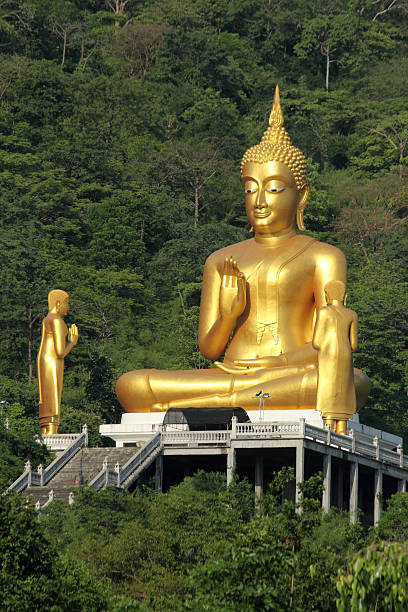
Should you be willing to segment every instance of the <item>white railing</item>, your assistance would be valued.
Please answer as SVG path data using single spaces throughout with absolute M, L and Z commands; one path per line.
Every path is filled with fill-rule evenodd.
M 121 487 L 129 477 L 135 474 L 140 469 L 147 458 L 160 446 L 162 434 L 159 432 L 138 449 L 134 455 L 121 467 L 117 463 L 112 471 L 108 466 L 106 461 L 99 473 L 89 482 L 89 486 L 99 490 L 109 485 Z
M 148 458 L 150 454 L 156 450 L 160 446 L 161 442 L 161 435 L 159 431 L 154 437 L 141 446 L 137 453 L 130 458 L 123 466 L 120 471 L 120 485 L 122 485 L 133 472 L 140 467 L 143 462 Z
M 264 435 L 272 436 L 276 435 L 280 436 L 289 434 L 290 435 L 302 433 L 301 423 L 297 422 L 281 422 L 277 423 L 271 422 L 264 422 L 262 423 L 240 423 L 236 425 L 236 434 L 240 436 L 245 435 L 255 436 Z
M 352 437 L 339 434 L 332 432 L 329 428 L 325 429 L 320 427 L 308 424 L 305 424 L 305 437 L 313 440 L 320 443 L 332 446 L 345 450 L 349 451 L 353 451 L 353 441 Z
M 341 435 L 314 425 L 305 423 L 303 419 L 295 422 L 277 422 L 237 423 L 233 418 L 231 430 L 223 431 L 179 431 L 167 432 L 163 431 L 161 437 L 163 446 L 175 445 L 192 446 L 201 444 L 229 446 L 233 439 L 258 438 L 306 438 L 330 446 L 402 467 L 408 466 L 408 457 L 404 455 L 400 446 L 395 450 L 390 449 L 389 444 L 375 437 L 370 439 L 367 434 L 361 435 L 352 430 L 349 435 Z
M 77 433 L 75 434 L 46 434 L 42 435 L 42 441 L 46 446 L 52 450 L 64 449 L 71 445 L 81 434 Z
M 401 455 L 402 462 L 400 459 L 400 455 L 398 452 L 394 452 L 387 449 L 380 449 L 379 458 L 379 459 L 388 463 L 392 463 L 404 468 L 404 465 L 406 465 L 406 461 L 404 464 L 404 457 L 405 456 Z
M 84 424 L 82 431 L 65 451 L 58 456 L 46 469 L 41 465 L 37 468 L 37 472 L 33 471 L 30 461 L 26 461 L 24 473 L 6 490 L 12 491 L 21 492 L 26 488 L 30 486 L 45 486 L 71 459 L 80 449 L 88 445 L 88 428 Z
M 230 439 L 230 432 L 226 431 L 217 430 L 215 431 L 193 431 L 163 432 L 161 435 L 162 443 L 167 445 L 176 444 L 187 444 L 191 445 L 202 444 L 225 444 Z

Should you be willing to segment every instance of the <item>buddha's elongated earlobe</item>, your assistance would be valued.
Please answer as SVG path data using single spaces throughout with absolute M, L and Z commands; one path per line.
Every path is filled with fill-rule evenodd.
M 252 233 L 254 230 L 253 226 L 251 226 L 249 230 L 249 233 Z
M 299 206 L 297 209 L 297 214 L 296 218 L 297 226 L 300 231 L 305 231 L 306 228 L 305 228 L 303 220 L 303 209 L 299 209 L 301 208 Z
M 304 184 L 300 190 L 301 196 L 297 208 L 297 214 L 296 216 L 297 226 L 300 231 L 305 231 L 305 228 L 303 220 L 303 214 L 306 203 L 310 193 L 310 184 Z

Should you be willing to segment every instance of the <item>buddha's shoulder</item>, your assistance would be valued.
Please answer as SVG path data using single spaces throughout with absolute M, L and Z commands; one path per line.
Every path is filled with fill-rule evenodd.
M 345 261 L 345 257 L 342 251 L 338 248 L 330 244 L 314 240 L 309 247 L 311 253 L 318 259 L 322 258 L 341 261 Z
M 253 238 L 251 238 L 225 247 L 224 247 L 210 254 L 206 261 L 207 264 L 217 264 L 224 261 L 227 257 L 228 258 L 232 257 L 234 259 L 238 257 L 247 251 L 248 247 L 253 243 Z

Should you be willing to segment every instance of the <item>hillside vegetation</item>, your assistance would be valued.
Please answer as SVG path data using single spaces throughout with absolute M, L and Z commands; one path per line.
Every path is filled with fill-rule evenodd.
M 249 236 L 238 166 L 243 152 L 263 136 L 276 82 L 280 86 L 285 125 L 294 143 L 307 154 L 312 192 L 304 217 L 308 233 L 343 249 L 349 262 L 349 304 L 360 316 L 360 346 L 354 361 L 371 377 L 373 388 L 361 420 L 408 436 L 407 395 L 407 231 L 408 79 L 407 2 L 360 0 L 194 0 L 3 0 L 0 4 L 0 386 L 2 418 L 10 420 L 10 436 L 37 429 L 36 359 L 49 289 L 64 288 L 72 298 L 67 323 L 77 322 L 80 341 L 66 360 L 61 431 L 77 431 L 87 421 L 95 443 L 100 422 L 116 422 L 122 413 L 114 395 L 114 382 L 122 372 L 137 368 L 198 368 L 210 365 L 199 353 L 196 342 L 202 269 L 206 257 L 216 249 Z

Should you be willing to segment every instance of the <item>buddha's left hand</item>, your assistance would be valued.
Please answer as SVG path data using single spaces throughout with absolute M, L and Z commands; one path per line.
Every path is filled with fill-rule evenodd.
M 216 361 L 215 365 L 219 368 L 228 373 L 235 374 L 251 374 L 261 369 L 269 369 L 286 365 L 285 360 L 279 356 L 270 356 L 261 358 L 240 360 L 235 360 L 232 362 L 220 362 Z

